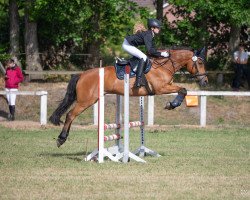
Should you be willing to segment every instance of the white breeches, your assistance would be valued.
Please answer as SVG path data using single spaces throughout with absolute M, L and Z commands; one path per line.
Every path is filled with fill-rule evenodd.
M 7 93 L 6 95 L 8 102 L 9 105 L 15 105 L 16 98 L 16 94 L 11 93 Z M 5 91 L 8 92 L 18 91 L 18 89 L 14 88 L 11 89 L 5 88 Z
M 122 45 L 123 50 L 125 50 L 125 51 L 133 56 L 138 57 L 136 58 L 143 59 L 145 61 L 147 60 L 147 56 L 140 50 L 134 46 L 130 45 L 126 39 L 124 39 L 124 41 Z

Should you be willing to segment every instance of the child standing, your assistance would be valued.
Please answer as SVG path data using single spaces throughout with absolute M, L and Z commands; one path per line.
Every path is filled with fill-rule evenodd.
M 10 92 L 14 92 L 18 91 L 19 83 L 23 81 L 24 78 L 21 70 L 19 66 L 16 65 L 13 59 L 9 59 L 8 61 L 7 59 L 6 66 L 5 83 L 5 90 L 7 93 L 6 97 L 8 102 L 9 108 L 10 113 L 8 117 L 8 120 L 13 121 L 15 120 L 15 108 L 16 94 L 14 93 L 8 93 Z

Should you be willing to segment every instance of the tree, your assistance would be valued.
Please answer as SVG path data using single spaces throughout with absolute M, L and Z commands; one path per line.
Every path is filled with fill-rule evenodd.
M 60 0 L 56 2 L 52 0 L 37 0 L 36 7 L 36 14 L 39 27 L 38 33 L 39 35 L 39 42 L 44 47 L 52 46 L 59 47 L 66 44 L 66 47 L 70 42 L 71 46 L 71 53 L 76 52 L 93 54 L 87 61 L 86 66 L 92 65 L 96 66 L 99 62 L 100 54 L 102 48 L 111 44 L 115 44 L 116 45 L 121 44 L 123 39 L 128 32 L 128 27 L 133 27 L 133 21 L 137 15 L 143 15 L 144 9 L 139 9 L 136 4 L 128 0 L 80 0 L 76 1 L 68 0 Z
M 0 54 L 3 54 L 7 52 L 9 48 L 8 49 L 9 41 L 9 25 L 8 8 L 8 4 L 6 0 L 0 0 Z M 3 59 L 1 55 L 1 59 L 4 60 L 4 57 Z
M 12 57 L 19 66 L 21 66 L 21 64 L 18 60 L 19 48 L 20 50 L 19 43 L 19 17 L 17 1 L 15 0 L 9 0 L 9 17 L 10 31 L 9 29 L 10 35 L 9 33 L 10 39 L 10 53 Z
M 194 1 L 182 0 L 176 1 L 170 0 L 169 2 L 176 6 L 172 10 L 176 17 L 180 17 L 181 20 L 177 20 L 175 24 L 177 26 L 173 28 L 175 36 L 173 36 L 175 42 L 178 41 L 178 42 L 182 41 L 185 45 L 190 45 L 196 48 L 205 44 L 209 48 L 215 50 L 215 56 L 218 56 L 220 64 L 220 67 L 223 67 L 225 63 L 228 59 L 227 58 L 239 43 L 240 41 L 240 30 L 243 25 L 248 26 L 250 25 L 250 12 L 249 8 L 250 4 L 248 0 L 241 0 L 237 1 L 231 0 L 219 0 L 215 1 L 209 0 L 198 0 Z
M 157 18 L 158 20 L 162 21 L 163 19 L 163 0 L 156 0 L 156 8 L 157 14 L 156 12 Z
M 34 8 L 34 6 L 35 0 L 26 0 L 25 9 L 25 43 L 26 63 L 26 68 L 27 70 L 36 71 L 42 71 L 41 61 L 39 55 L 38 41 L 37 34 L 37 24 L 32 15 L 32 11 Z M 39 76 L 32 76 L 31 79 L 39 78 Z

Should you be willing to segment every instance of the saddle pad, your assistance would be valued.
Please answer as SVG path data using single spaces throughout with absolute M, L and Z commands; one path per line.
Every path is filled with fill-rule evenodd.
M 125 69 L 126 66 L 124 65 L 120 65 L 117 63 L 115 63 L 114 68 L 115 66 L 116 75 L 119 80 L 123 80 L 124 79 Z M 130 64 L 129 66 L 131 70 L 130 71 L 130 78 L 132 78 L 136 76 L 136 71 L 138 64 L 138 62 L 135 67 L 131 68 Z M 151 63 L 147 65 L 145 71 L 144 69 L 144 74 L 148 73 L 150 71 L 151 67 Z

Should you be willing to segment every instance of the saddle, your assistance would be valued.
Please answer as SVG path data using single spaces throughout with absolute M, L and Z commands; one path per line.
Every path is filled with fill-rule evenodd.
M 136 75 L 137 68 L 139 63 L 139 59 L 137 57 L 133 57 L 128 60 L 123 59 L 116 57 L 116 61 L 114 66 L 115 66 L 116 75 L 118 79 L 123 80 L 124 78 L 125 70 L 125 66 L 130 66 L 130 78 L 135 77 Z M 147 62 L 144 68 L 144 74 L 147 74 L 150 70 L 152 65 L 148 58 L 147 61 Z

